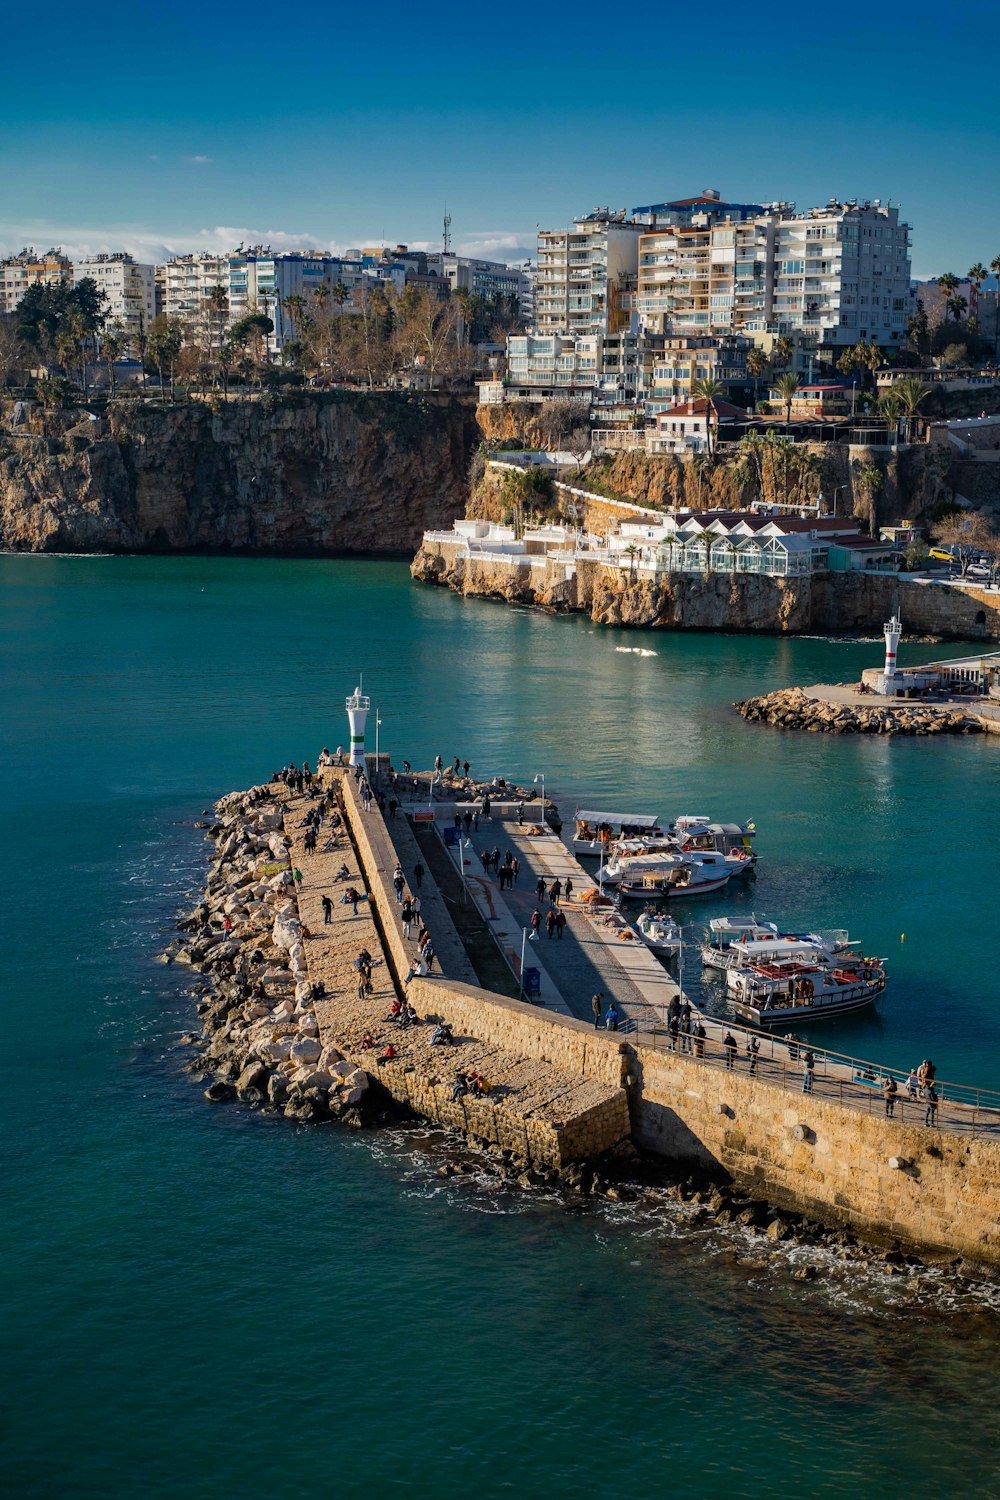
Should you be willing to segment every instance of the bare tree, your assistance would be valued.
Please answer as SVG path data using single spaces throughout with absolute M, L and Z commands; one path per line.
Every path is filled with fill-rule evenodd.
M 0 322 L 0 389 L 6 389 L 18 375 L 26 374 L 31 364 L 31 352 L 29 347 L 19 334 L 15 321 L 10 317 L 1 317 Z

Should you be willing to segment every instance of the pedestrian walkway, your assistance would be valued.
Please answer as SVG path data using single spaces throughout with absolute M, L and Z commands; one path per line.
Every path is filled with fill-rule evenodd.
M 597 912 L 578 898 L 595 888 L 592 879 L 552 831 L 533 831 L 533 825 L 482 819 L 450 852 L 457 865 L 463 859 L 467 882 L 512 959 L 512 966 L 518 973 L 523 932 L 530 930 L 531 914 L 537 909 L 543 920 L 537 940 L 525 945 L 525 960 L 542 972 L 542 1001 L 556 1010 L 590 1020 L 592 995 L 603 992 L 605 1008 L 613 1001 L 620 1014 L 622 1031 L 650 1030 L 665 1025 L 670 999 L 680 994 L 677 984 L 643 943 L 620 938 L 624 924 L 607 911 Z M 553 908 L 550 900 L 539 901 L 535 892 L 540 878 L 549 886 L 557 878 L 564 892 L 567 878 L 573 882 L 573 899 L 558 906 L 567 919 L 562 937 L 547 934 L 544 919 Z M 509 848 L 521 864 L 517 885 L 501 890 L 495 874 L 484 869 L 481 854 L 499 846 L 502 859 Z

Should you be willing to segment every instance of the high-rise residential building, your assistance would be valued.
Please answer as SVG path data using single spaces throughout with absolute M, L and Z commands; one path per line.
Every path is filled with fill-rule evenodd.
M 604 209 L 577 220 L 568 229 L 540 231 L 538 239 L 538 268 L 535 285 L 535 332 L 541 337 L 562 336 L 572 338 L 603 335 L 619 331 L 630 322 L 629 298 L 635 294 L 639 241 L 643 226 L 627 218 L 623 211 L 614 214 Z
M 318 287 L 329 291 L 327 305 L 334 309 L 343 308 L 364 278 L 360 261 L 303 252 L 276 254 L 262 247 L 240 248 L 224 255 L 201 253 L 176 257 L 165 264 L 163 280 L 163 312 L 184 322 L 209 348 L 218 346 L 233 323 L 252 312 L 259 312 L 272 319 L 275 326 L 268 340 L 270 353 L 279 354 L 287 341 L 296 335 L 296 305 L 288 299 L 302 298 L 307 310 Z
M 40 255 L 33 247 L 27 247 L 18 254 L 0 262 L 0 314 L 9 314 L 15 310 L 29 287 L 38 284 L 51 286 L 71 282 L 73 273 L 72 262 L 58 249 L 51 249 Z
M 229 314 L 231 323 L 253 311 L 258 311 L 271 318 L 275 325 L 267 343 L 272 354 L 279 354 L 287 341 L 297 336 L 298 307 L 295 299 L 302 299 L 303 308 L 307 313 L 315 304 L 317 288 L 324 288 L 328 294 L 327 305 L 337 311 L 347 308 L 353 294 L 363 281 L 361 261 L 308 252 L 273 254 L 263 246 L 246 251 L 240 250 L 229 256 Z
M 864 339 L 888 348 L 904 343 L 910 307 L 909 225 L 900 222 L 898 209 L 880 202 L 832 202 L 799 214 L 791 204 L 771 204 L 752 217 L 741 204 L 739 216 L 728 215 L 726 204 L 644 233 L 640 242 L 637 291 L 633 303 L 644 325 L 664 333 L 696 332 L 799 336 L 806 346 L 830 353 Z
M 151 264 L 139 263 L 125 252 L 96 255 L 73 264 L 74 285 L 87 278 L 93 279 L 104 298 L 102 309 L 106 328 L 118 324 L 129 334 L 137 334 L 148 328 L 156 314 L 155 285 L 155 267 Z
M 180 320 L 186 328 L 210 347 L 215 347 L 222 342 L 228 315 L 229 269 L 227 256 L 208 252 L 199 252 L 170 258 L 163 269 L 163 312 L 166 316 Z M 212 297 L 217 288 L 224 290 L 227 302 L 216 314 L 212 310 Z

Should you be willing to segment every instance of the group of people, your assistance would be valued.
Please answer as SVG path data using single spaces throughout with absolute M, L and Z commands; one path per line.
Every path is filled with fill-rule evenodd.
M 468 1095 L 475 1097 L 486 1097 L 492 1090 L 493 1085 L 480 1073 L 471 1071 L 464 1073 L 459 1073 L 454 1084 L 451 1097 L 453 1103 Z
M 551 907 L 543 920 L 541 911 L 537 908 L 533 911 L 530 920 L 531 931 L 537 937 L 543 924 L 550 939 L 555 935 L 562 940 L 563 932 L 567 924 L 567 920 L 564 912 Z
M 923 1102 L 925 1106 L 924 1124 L 928 1127 L 936 1127 L 939 1102 L 939 1096 L 936 1085 L 936 1067 L 932 1061 L 924 1059 L 918 1067 L 910 1069 L 904 1085 L 908 1099 Z M 886 1118 L 894 1118 L 895 1105 L 899 1094 L 899 1087 L 895 1078 L 887 1074 L 882 1081 L 882 1089 Z
M 547 896 L 552 907 L 558 906 L 563 896 L 568 903 L 571 899 L 573 890 L 573 880 L 568 876 L 564 884 L 558 877 L 548 884 L 544 876 L 540 876 L 536 885 L 536 897 L 540 903 L 544 902 Z
M 305 790 L 313 788 L 313 775 L 306 760 L 301 767 L 291 764 L 276 772 L 272 773 L 271 782 L 282 782 L 294 795 L 301 795 Z

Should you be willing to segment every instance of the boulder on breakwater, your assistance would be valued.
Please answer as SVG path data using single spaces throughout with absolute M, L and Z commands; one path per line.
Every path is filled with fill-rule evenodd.
M 217 850 L 201 900 L 177 925 L 183 935 L 169 946 L 164 958 L 204 972 L 207 982 L 197 1009 L 203 1024 L 198 1053 L 189 1065 L 192 1071 L 211 1078 L 204 1096 L 214 1103 L 234 1099 L 269 1108 L 297 1121 L 337 1119 L 354 1127 L 367 1123 L 372 1106 L 367 1074 L 333 1047 L 323 1047 L 305 968 L 301 922 L 289 894 L 291 871 L 268 875 L 276 859 L 287 861 L 288 845 L 278 831 L 281 807 L 267 786 L 225 796 L 216 806 L 217 819 L 208 832 Z
M 902 700 L 879 699 L 871 704 L 837 702 L 811 696 L 798 686 L 751 698 L 733 705 L 744 719 L 785 729 L 845 734 L 920 735 L 947 734 L 976 734 L 985 732 L 985 726 L 977 715 L 963 710 L 938 709 Z

